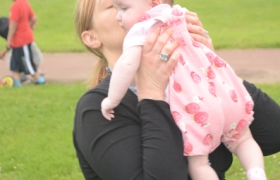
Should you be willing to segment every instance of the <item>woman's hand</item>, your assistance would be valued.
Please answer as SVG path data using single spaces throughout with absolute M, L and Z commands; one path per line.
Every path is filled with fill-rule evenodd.
M 138 97 L 139 101 L 145 99 L 164 100 L 164 92 L 169 80 L 169 76 L 171 75 L 172 71 L 180 56 L 180 52 L 174 51 L 178 45 L 178 42 L 175 41 L 170 44 L 169 39 L 174 31 L 172 29 L 168 29 L 160 35 L 160 28 L 156 28 L 148 37 L 143 47 L 140 66 L 136 75 L 136 80 L 135 82 L 137 87 Z M 159 58 L 161 53 L 169 56 L 168 60 L 164 61 Z
M 196 13 L 187 11 L 185 15 L 187 24 L 187 28 L 191 36 L 197 41 L 203 44 L 207 47 L 213 51 L 214 51 L 214 46 L 213 48 L 212 40 L 208 33 L 208 31 L 203 28 L 203 26 Z

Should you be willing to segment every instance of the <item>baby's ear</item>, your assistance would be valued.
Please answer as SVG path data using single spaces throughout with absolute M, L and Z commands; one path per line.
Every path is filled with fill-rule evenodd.
M 90 31 L 85 31 L 81 34 L 81 38 L 84 43 L 85 44 L 89 47 L 95 49 L 100 48 L 102 44 L 100 40 L 98 38 L 96 34 L 93 30 L 88 30 Z
M 160 4 L 161 4 L 161 0 L 151 0 L 152 7 L 154 7 Z

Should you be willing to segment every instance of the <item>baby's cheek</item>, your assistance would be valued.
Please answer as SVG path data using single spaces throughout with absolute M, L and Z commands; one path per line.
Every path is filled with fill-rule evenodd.
M 124 23 L 126 24 L 124 24 L 126 29 L 129 30 L 134 26 L 132 25 L 136 25 L 134 24 L 138 23 L 138 19 L 132 18 L 130 20 L 126 20 L 128 21 Z

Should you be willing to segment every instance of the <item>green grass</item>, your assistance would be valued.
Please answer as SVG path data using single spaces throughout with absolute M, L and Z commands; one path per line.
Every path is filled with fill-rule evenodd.
M 75 110 L 76 103 L 79 98 L 86 90 L 85 85 L 81 84 L 63 85 L 48 84 L 43 86 L 27 86 L 20 88 L 0 88 L 0 149 L 0 180 L 72 180 L 83 179 L 80 171 L 74 151 L 72 140 L 73 119 Z
M 210 1 L 200 0 L 193 1 L 181 0 L 175 0 L 176 3 L 182 5 L 192 11 L 196 12 L 199 16 L 201 21 L 203 22 L 204 28 L 208 30 L 213 40 L 216 49 L 234 49 L 238 48 L 242 49 L 247 48 L 273 48 L 280 47 L 280 38 L 279 34 L 280 22 L 278 17 L 280 6 L 280 0 L 272 0 L 268 1 L 264 0 L 214 0 Z
M 280 42 L 279 33 L 280 25 L 279 17 L 280 1 L 278 0 L 272 0 L 268 1 L 264 0 L 214 0 L 210 1 L 200 0 L 193 1 L 181 0 L 174 1 L 192 11 L 197 12 L 205 28 L 209 31 L 214 43 L 216 49 L 257 48 L 280 48 Z M 76 0 L 49 0 L 45 1 L 29 0 L 38 18 L 38 24 L 35 30 L 35 40 L 43 52 L 76 52 L 85 51 L 74 31 L 74 12 Z M 9 9 L 13 1 L 6 0 L 6 1 L 1 2 L 0 11 L 0 16 L 7 16 L 9 13 Z M 0 47 L 4 47 L 5 43 L 4 40 L 0 40 Z
M 83 179 L 75 154 L 72 139 L 73 118 L 76 104 L 79 98 L 86 90 L 84 83 L 64 85 L 58 84 L 47 84 L 43 86 L 35 86 L 31 85 L 18 88 L 0 88 L 0 179 L 7 180 L 76 180 Z M 279 179 L 280 175 L 279 171 L 280 165 L 280 152 L 278 154 L 266 157 L 266 168 L 269 179 Z M 280 104 L 280 84 L 267 84 L 265 85 L 257 85 Z M 237 180 L 244 179 L 243 171 L 238 161 L 236 159 L 233 165 L 227 173 L 228 180 Z
M 43 52 L 79 52 L 84 50 L 84 49 L 75 33 L 74 26 L 74 16 L 76 0 L 51 0 L 43 1 L 33 0 L 29 0 L 30 3 L 38 19 L 38 23 L 34 31 L 35 37 L 36 42 Z M 11 0 L 6 0 L 1 2 L 0 11 L 0 16 L 8 16 L 9 14 L 10 7 L 12 4 Z M 5 42 L 1 37 L 0 43 L 0 47 L 5 46 Z

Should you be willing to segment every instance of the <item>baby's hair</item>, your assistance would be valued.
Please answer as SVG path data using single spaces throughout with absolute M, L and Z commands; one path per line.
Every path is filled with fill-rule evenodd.
M 162 0 L 160 1 L 164 4 L 168 4 L 172 6 L 174 4 L 174 0 Z

